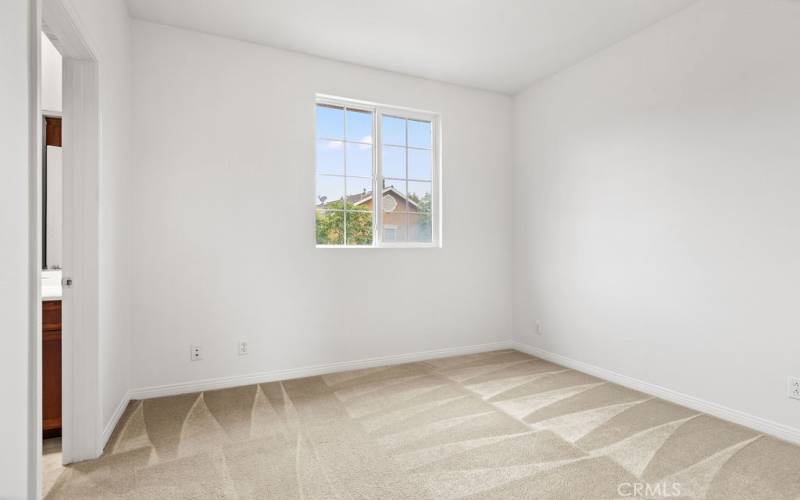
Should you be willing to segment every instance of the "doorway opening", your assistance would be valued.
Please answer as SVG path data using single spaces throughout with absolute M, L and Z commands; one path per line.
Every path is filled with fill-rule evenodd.
M 41 344 L 42 446 L 42 493 L 46 496 L 63 469 L 62 440 L 62 318 L 63 220 L 63 182 L 62 57 L 47 35 L 41 33 L 40 79 L 42 118 L 41 185 L 41 304 L 42 326 Z
M 41 278 L 40 308 L 42 313 L 40 372 L 41 415 L 37 424 L 41 429 L 43 457 L 40 466 L 44 496 L 57 480 L 63 465 L 99 457 L 103 446 L 100 404 L 98 313 L 98 232 L 99 208 L 97 196 L 99 177 L 99 72 L 97 60 L 68 3 L 63 0 L 44 0 L 42 4 L 39 81 L 42 136 L 39 212 L 41 251 L 36 257 Z

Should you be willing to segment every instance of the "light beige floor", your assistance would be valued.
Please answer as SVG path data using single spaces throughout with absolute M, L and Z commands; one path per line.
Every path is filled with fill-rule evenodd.
M 800 496 L 800 447 L 515 351 L 510 350 L 134 402 L 128 408 L 101 459 L 65 467 L 48 498 L 366 498 L 524 498 L 551 499 L 661 498 L 797 500 Z
M 42 460 L 43 480 L 43 495 L 46 496 L 64 469 L 62 465 L 62 450 L 61 437 L 44 439 L 42 445 L 43 456 Z

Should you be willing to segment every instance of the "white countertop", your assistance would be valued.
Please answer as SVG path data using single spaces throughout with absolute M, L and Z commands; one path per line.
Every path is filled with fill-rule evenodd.
M 62 288 L 61 284 L 62 274 L 62 270 L 43 270 L 41 273 L 41 292 L 42 300 L 60 300 L 62 297 Z

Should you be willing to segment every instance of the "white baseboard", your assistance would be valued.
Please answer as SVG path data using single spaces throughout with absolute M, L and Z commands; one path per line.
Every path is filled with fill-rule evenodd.
M 727 421 L 735 423 L 793 443 L 800 444 L 800 429 L 795 428 L 701 399 L 609 370 L 525 344 L 513 341 L 513 348 L 517 350 L 548 361 L 592 375 L 628 388 L 652 395 L 679 405 L 687 407 Z
M 511 340 L 492 343 L 394 355 L 295 368 L 254 373 L 250 374 L 155 386 L 133 389 L 128 393 L 129 399 L 143 399 L 189 393 L 246 385 L 314 376 L 344 371 L 414 362 L 512 348 Z
M 112 433 L 116 427 L 131 399 L 130 393 L 126 393 L 115 409 L 115 410 L 103 429 L 99 446 L 98 456 L 101 455 Z

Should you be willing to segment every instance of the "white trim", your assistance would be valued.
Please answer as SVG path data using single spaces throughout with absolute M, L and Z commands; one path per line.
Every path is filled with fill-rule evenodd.
M 63 246 L 64 276 L 74 279 L 74 287 L 64 290 L 62 300 L 62 430 L 63 463 L 68 463 L 98 457 L 102 452 L 103 428 L 100 399 L 99 364 L 99 305 L 98 258 L 99 204 L 98 195 L 100 147 L 99 69 L 95 53 L 77 14 L 67 0 L 45 0 L 42 4 L 42 29 L 51 38 L 62 57 L 64 144 L 63 166 L 64 174 Z
M 95 45 L 88 39 L 88 33 L 80 23 L 78 15 L 73 6 L 64 0 L 42 0 L 41 29 L 49 38 L 63 58 L 94 60 L 98 59 L 91 47 Z
M 316 93 L 317 102 L 333 106 L 343 106 L 360 109 L 363 111 L 375 111 L 371 108 L 384 108 L 394 110 L 408 115 L 412 118 L 426 120 L 430 119 L 430 116 L 438 116 L 438 114 L 425 110 L 415 108 L 393 105 L 388 105 L 371 101 L 367 101 L 331 95 L 328 94 Z
M 408 149 L 414 149 L 430 151 L 432 158 L 431 180 L 409 179 L 407 170 L 404 182 L 431 182 L 431 242 L 392 242 L 391 246 L 383 244 L 383 216 L 382 197 L 374 197 L 373 210 L 373 240 L 370 247 L 385 248 L 442 248 L 442 182 L 441 114 L 434 112 L 333 96 L 317 93 L 314 105 L 329 106 L 373 113 L 373 140 L 372 144 L 373 158 L 373 193 L 377 192 L 379 186 L 383 186 L 383 173 L 381 148 L 383 147 L 381 126 L 383 115 L 409 120 L 423 121 L 431 123 L 431 149 L 410 147 L 406 138 L 406 145 L 402 146 L 407 154 Z M 347 231 L 345 225 L 345 245 L 324 245 L 316 244 L 316 248 L 361 248 L 361 245 L 347 245 Z M 345 122 L 344 139 L 335 139 L 346 144 L 354 142 L 347 140 L 346 120 Z M 318 140 L 335 140 L 317 137 L 315 132 L 315 148 Z M 343 176 L 347 176 L 346 157 Z M 346 201 L 348 195 L 345 191 L 344 196 Z M 408 160 L 406 155 L 406 166 Z
M 26 461 L 27 497 L 32 498 L 41 498 L 42 488 L 42 372 L 41 368 L 42 348 L 41 288 L 42 246 L 41 238 L 42 196 L 41 188 L 42 172 L 42 155 L 41 72 L 41 7 L 39 1 L 30 1 L 28 5 L 28 34 L 29 38 L 27 46 L 28 64 L 28 119 L 27 123 L 28 133 L 28 221 L 29 227 L 28 242 L 28 286 L 26 290 L 28 303 L 28 336 L 27 382 L 28 386 L 27 417 L 27 433 L 28 455 L 21 458 Z M 22 411 L 19 407 L 10 411 Z
M 712 416 L 750 428 L 793 443 L 800 444 L 800 428 L 795 428 L 689 395 L 648 382 L 580 361 L 536 347 L 514 341 L 513 348 L 539 358 L 598 377 L 628 388 L 633 389 Z
M 381 246 L 369 245 L 316 245 L 315 248 L 320 249 L 369 249 L 373 250 L 390 249 L 434 249 L 441 248 L 441 245 L 434 243 L 406 242 L 395 242 L 389 241 L 381 244 Z
M 104 449 L 106 445 L 130 401 L 130 397 L 129 393 L 126 393 L 122 400 L 121 400 L 113 413 L 109 419 L 102 433 L 100 443 L 101 449 Z
M 422 361 L 441 358 L 507 349 L 513 347 L 510 340 L 491 343 L 402 354 L 347 361 L 249 374 L 164 385 L 138 388 L 130 390 L 127 396 L 131 399 L 144 399 L 226 388 L 268 382 L 315 376 L 344 371 Z
M 63 452 L 64 463 L 96 458 L 102 451 L 99 440 L 102 428 L 98 370 L 99 364 L 98 268 L 97 264 L 99 211 L 97 193 L 99 178 L 99 131 L 98 68 L 96 62 L 64 58 L 64 123 L 63 138 L 65 146 L 63 156 L 64 201 L 63 216 L 63 277 L 73 279 L 73 286 L 62 290 L 62 308 L 63 396 L 62 400 Z
M 420 248 L 431 249 L 442 248 L 438 243 L 408 242 L 396 241 L 383 242 L 381 249 L 382 248 L 387 249 L 407 249 Z

